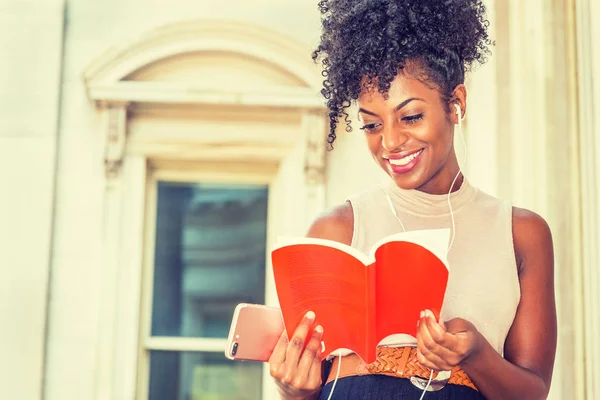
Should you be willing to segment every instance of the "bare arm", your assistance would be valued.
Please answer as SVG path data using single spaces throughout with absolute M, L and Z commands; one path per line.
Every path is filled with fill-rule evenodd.
M 354 225 L 353 211 L 350 203 L 345 203 L 327 212 L 317 219 L 314 222 L 308 230 L 307 237 L 326 239 L 336 241 L 347 245 L 351 245 L 353 234 L 353 223 Z
M 546 399 L 550 388 L 555 356 L 557 337 L 557 327 L 554 288 L 554 262 L 552 238 L 548 225 L 541 217 L 529 211 L 515 208 L 513 214 L 513 237 L 518 266 L 521 291 L 521 298 L 515 319 L 505 342 L 505 353 L 503 358 L 486 342 L 479 354 L 467 359 L 462 366 L 484 395 L 490 400 L 501 399 Z
M 440 370 L 448 370 L 458 364 L 464 369 L 483 395 L 490 400 L 513 399 L 541 400 L 546 399 L 549 391 L 554 362 L 557 334 L 554 289 L 552 236 L 546 222 L 539 216 L 527 210 L 513 209 L 513 238 L 519 273 L 521 298 L 513 324 L 505 342 L 505 357 L 500 356 L 470 322 L 458 318 L 439 325 L 430 314 L 420 319 L 418 336 L 419 348 L 419 361 L 425 366 Z

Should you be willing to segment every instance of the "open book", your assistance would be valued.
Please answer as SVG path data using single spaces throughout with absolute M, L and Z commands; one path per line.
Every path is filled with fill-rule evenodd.
M 305 314 L 311 310 L 316 313 L 317 321 L 324 329 L 323 339 L 325 346 L 324 358 L 340 349 L 348 349 L 357 353 L 367 364 L 376 360 L 376 347 L 386 338 L 396 334 L 416 336 L 416 325 L 422 310 L 429 309 L 439 318 L 448 279 L 447 249 L 449 240 L 449 229 L 404 232 L 387 237 L 377 243 L 367 255 L 349 246 L 333 241 L 309 238 L 282 239 L 271 253 L 275 283 L 288 337 L 292 335 Z

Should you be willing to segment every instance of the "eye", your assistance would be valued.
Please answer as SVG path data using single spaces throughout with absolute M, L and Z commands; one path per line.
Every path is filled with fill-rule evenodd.
M 407 116 L 401 119 L 407 124 L 413 124 L 419 122 L 423 117 L 423 113 L 419 113 L 421 114 L 411 115 L 413 116 Z
M 373 123 L 371 124 L 367 124 L 360 128 L 362 130 L 369 134 L 374 133 L 381 127 L 381 124 L 379 123 Z

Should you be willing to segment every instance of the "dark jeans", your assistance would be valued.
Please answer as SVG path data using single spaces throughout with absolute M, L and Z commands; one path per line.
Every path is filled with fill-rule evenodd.
M 338 380 L 331 400 L 372 400 L 419 400 L 423 391 L 414 386 L 408 379 L 392 377 L 383 375 L 364 375 L 360 376 L 353 376 L 342 378 Z M 448 384 L 442 389 L 435 392 L 427 392 L 422 400 L 485 400 L 485 398 L 477 391 L 462 385 L 454 385 Z M 327 400 L 333 385 L 333 381 L 323 387 L 319 400 Z

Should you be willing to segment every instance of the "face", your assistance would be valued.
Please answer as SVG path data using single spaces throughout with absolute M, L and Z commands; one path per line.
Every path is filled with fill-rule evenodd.
M 392 83 L 386 100 L 378 91 L 363 92 L 358 100 L 361 129 L 365 132 L 369 149 L 374 159 L 393 180 L 403 189 L 415 189 L 434 194 L 443 194 L 448 192 L 454 178 L 459 170 L 453 146 L 454 126 L 458 121 L 454 104 L 444 104 L 438 90 L 429 87 L 418 80 L 400 72 Z M 454 93 L 453 101 L 460 105 L 463 112 L 466 93 L 463 85 L 459 85 Z

